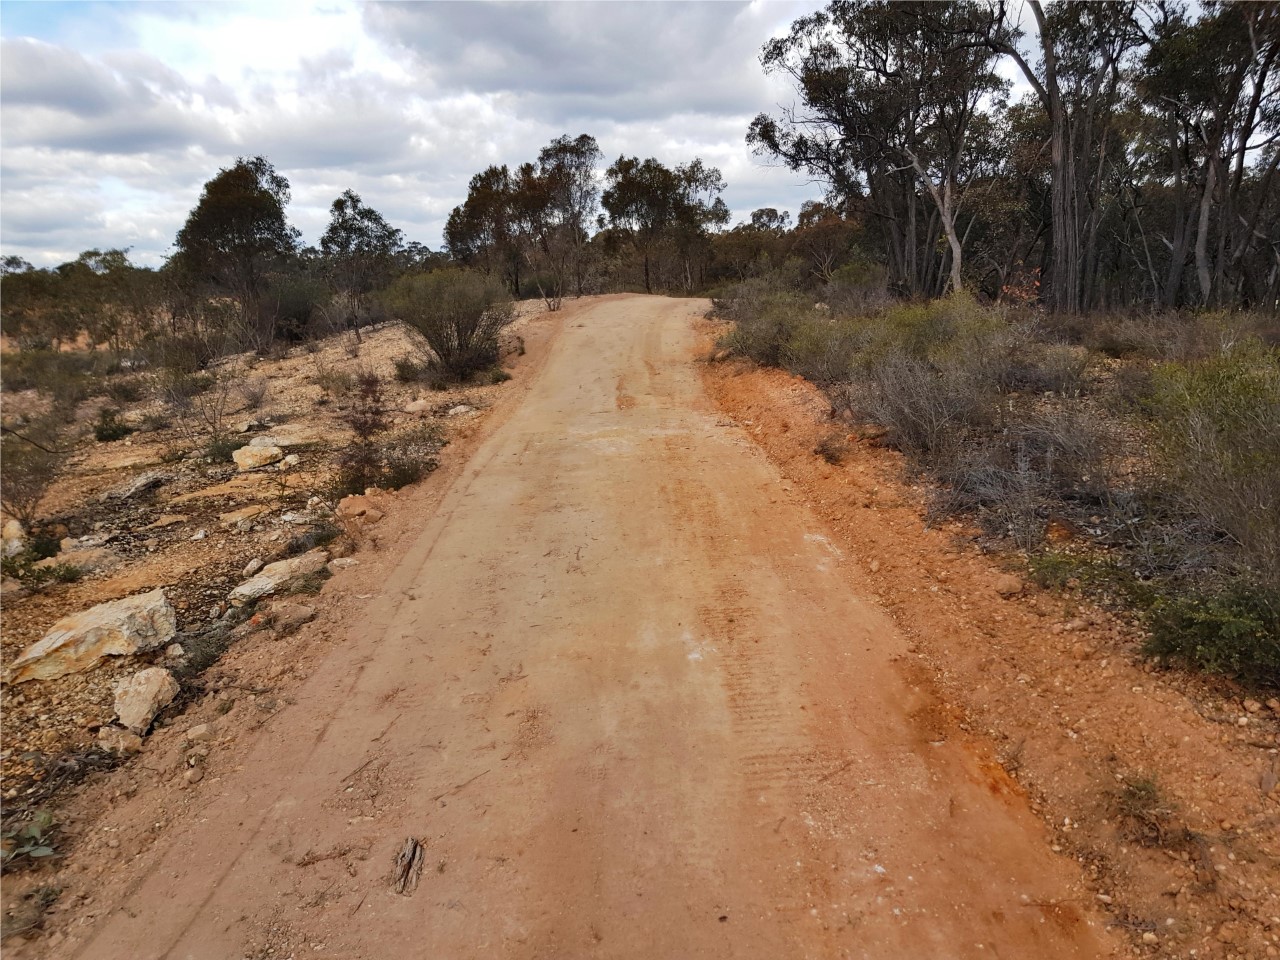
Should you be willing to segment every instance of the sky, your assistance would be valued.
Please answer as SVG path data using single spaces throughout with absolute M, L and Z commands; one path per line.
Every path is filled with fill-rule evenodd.
M 783 79 L 765 77 L 758 62 L 760 46 L 821 3 L 793 0 L 683 3 L 353 3 L 342 0 L 198 3 L 6 2 L 0 11 L 0 251 L 46 267 L 73 259 L 83 250 L 129 247 L 133 262 L 158 267 L 207 180 L 242 156 L 264 155 L 293 186 L 289 215 L 307 243 L 316 244 L 328 221 L 328 206 L 344 189 L 353 189 L 411 239 L 438 250 L 445 218 L 464 199 L 469 178 L 490 164 L 519 164 L 558 135 L 593 134 L 609 162 L 625 153 L 673 164 L 699 157 L 723 172 L 734 223 L 764 205 L 792 211 L 823 191 L 804 177 L 752 156 L 744 141 L 750 118 L 796 99 Z

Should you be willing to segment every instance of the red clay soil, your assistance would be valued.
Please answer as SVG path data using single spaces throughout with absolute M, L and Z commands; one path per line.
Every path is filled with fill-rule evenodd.
M 907 642 L 903 665 L 940 698 L 936 720 L 943 729 L 959 728 L 984 741 L 1054 834 L 1053 849 L 1088 881 L 1089 895 L 1144 956 L 1259 958 L 1280 956 L 1280 702 L 1260 703 L 1241 693 L 1173 671 L 1159 672 L 1140 658 L 1138 628 L 1069 594 L 1052 594 L 1025 582 L 1020 595 L 1000 596 L 1017 561 L 984 555 L 961 524 L 928 525 L 921 490 L 905 480 L 901 457 L 830 418 L 830 406 L 812 384 L 782 371 L 731 361 L 704 364 L 704 384 L 722 410 L 750 433 L 788 482 L 786 496 L 801 498 L 820 514 L 876 604 L 885 610 Z M 849 450 L 838 466 L 814 453 L 820 441 L 833 437 Z M 1142 792 L 1143 781 L 1155 785 L 1155 796 Z

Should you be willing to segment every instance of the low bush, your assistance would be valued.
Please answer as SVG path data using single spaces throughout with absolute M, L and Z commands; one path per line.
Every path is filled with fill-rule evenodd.
M 251 411 L 260 409 L 270 394 L 270 384 L 266 377 L 252 377 L 239 380 L 236 384 L 236 390 L 243 404 L 243 410 Z
M 1145 648 L 1150 655 L 1180 662 L 1210 672 L 1225 674 L 1249 683 L 1272 688 L 1280 687 L 1280 592 L 1264 586 L 1239 581 L 1215 591 L 1197 591 L 1161 599 L 1154 604 L 1148 615 L 1150 635 Z
M 93 428 L 94 436 L 98 442 L 112 442 L 122 439 L 133 432 L 133 428 L 120 419 L 118 411 L 104 406 L 100 411 Z
M 1174 482 L 1173 493 L 1188 509 L 1218 527 L 1239 544 L 1248 562 L 1265 582 L 1280 589 L 1280 438 L 1280 354 L 1253 341 L 1199 364 L 1168 364 L 1156 370 L 1152 408 L 1158 455 L 1163 474 Z
M 233 453 L 248 443 L 248 439 L 240 436 L 234 436 L 224 433 L 219 433 L 210 437 L 203 450 L 204 456 L 214 463 L 228 463 L 233 461 Z
M 113 378 L 107 382 L 104 389 L 107 396 L 120 405 L 140 402 L 148 395 L 150 385 L 146 377 L 139 376 Z
M 398 383 L 407 384 L 419 381 L 428 368 L 426 364 L 421 364 L 408 357 L 397 357 L 394 361 L 394 376 Z
M 428 364 L 458 382 L 496 365 L 499 359 L 499 334 L 514 320 L 514 306 L 500 280 L 470 270 L 448 268 L 425 273 L 405 274 L 387 290 L 384 298 L 387 310 L 421 333 L 429 349 Z

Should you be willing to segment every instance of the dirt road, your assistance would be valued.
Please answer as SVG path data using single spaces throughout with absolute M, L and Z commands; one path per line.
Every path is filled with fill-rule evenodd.
M 693 368 L 693 320 L 705 303 L 634 296 L 575 306 L 525 398 L 483 442 L 403 558 L 344 643 L 335 647 L 287 707 L 246 744 L 237 771 L 199 789 L 217 793 L 195 822 L 173 824 L 160 840 L 155 865 L 105 917 L 75 955 L 86 958 L 289 956 L 386 957 L 1098 958 L 1112 951 L 1070 861 L 1055 855 L 1013 783 L 954 724 L 902 658 L 906 646 L 889 619 L 859 596 L 861 578 L 742 430 L 717 417 Z M 393 858 L 409 836 L 424 844 L 424 868 L 416 890 L 400 895 L 390 887 Z

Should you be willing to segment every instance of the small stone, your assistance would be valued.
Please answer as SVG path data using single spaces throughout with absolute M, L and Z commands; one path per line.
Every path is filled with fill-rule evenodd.
M 166 657 L 174 659 L 178 659 L 185 656 L 185 651 L 181 644 L 175 643 L 165 648 L 164 652 Z
M 270 612 L 272 623 L 279 629 L 286 632 L 297 628 L 312 620 L 316 615 L 315 607 L 284 601 L 278 601 L 272 605 Z
M 445 416 L 452 417 L 462 416 L 474 412 L 475 408 L 466 404 L 458 404 L 447 411 Z
M 230 529 L 245 521 L 250 520 L 266 512 L 268 508 L 261 504 L 254 504 L 229 512 L 219 515 L 219 525 L 225 529 Z
M 277 561 L 264 567 L 261 572 L 251 577 L 232 590 L 228 599 L 232 605 L 238 607 L 272 593 L 288 582 L 297 578 L 318 572 L 324 568 L 328 561 L 328 553 L 322 549 L 316 549 L 305 554 Z
M 431 409 L 431 402 L 425 399 L 419 399 L 407 404 L 404 408 L 404 412 L 409 414 L 420 415 L 424 415 L 429 413 Z
M 1158 937 L 1154 932 L 1148 931 L 1144 932 L 1141 939 L 1144 944 L 1154 944 L 1158 942 Z
M 200 782 L 203 778 L 204 774 L 203 769 L 199 766 L 188 768 L 183 776 L 186 783 L 193 784 Z
M 213 731 L 210 725 L 206 723 L 202 723 L 189 728 L 185 736 L 188 741 L 194 743 L 203 742 L 212 739 L 213 735 Z
M 330 560 L 327 566 L 331 573 L 335 573 L 341 570 L 347 569 L 360 565 L 357 559 L 345 557 L 339 557 Z
M 242 576 L 246 578 L 252 577 L 260 571 L 264 565 L 264 561 L 260 558 L 254 558 L 248 562 L 242 572 Z
M 207 537 L 207 530 L 201 529 L 191 536 L 190 540 L 194 542 L 197 541 L 201 541 Z
M 270 439 L 262 437 L 256 437 L 249 446 L 239 448 L 232 453 L 232 457 L 240 472 L 246 472 L 273 464 L 283 459 L 284 453 L 280 447 L 271 445 L 259 444 L 259 441 Z
M 879 570 L 881 565 L 879 559 L 873 559 L 868 566 L 869 571 L 872 573 L 877 573 Z
M 1260 702 L 1250 699 L 1246 699 L 1243 705 L 1245 710 L 1249 713 L 1259 713 L 1263 705 Z
M 1023 590 L 1024 586 L 1022 580 L 1018 577 L 1012 574 L 1003 574 L 996 577 L 993 583 L 993 588 L 997 594 L 1003 597 L 1011 597 L 1020 594 Z
M 114 707 L 122 725 L 137 734 L 143 734 L 150 725 L 156 714 L 174 698 L 180 690 L 180 686 L 168 670 L 158 667 L 152 667 L 141 671 L 130 677 L 117 681 L 114 687 Z
M 125 755 L 137 753 L 142 749 L 143 741 L 141 737 L 134 733 L 116 726 L 104 726 L 98 732 L 98 743 L 100 747 L 113 753 Z
M 366 509 L 363 518 L 367 523 L 376 523 L 381 520 L 384 516 L 383 512 L 375 508 L 370 507 Z
M 295 467 L 300 464 L 300 456 L 297 454 L 289 454 L 283 458 L 279 465 L 279 469 L 282 470 Z

